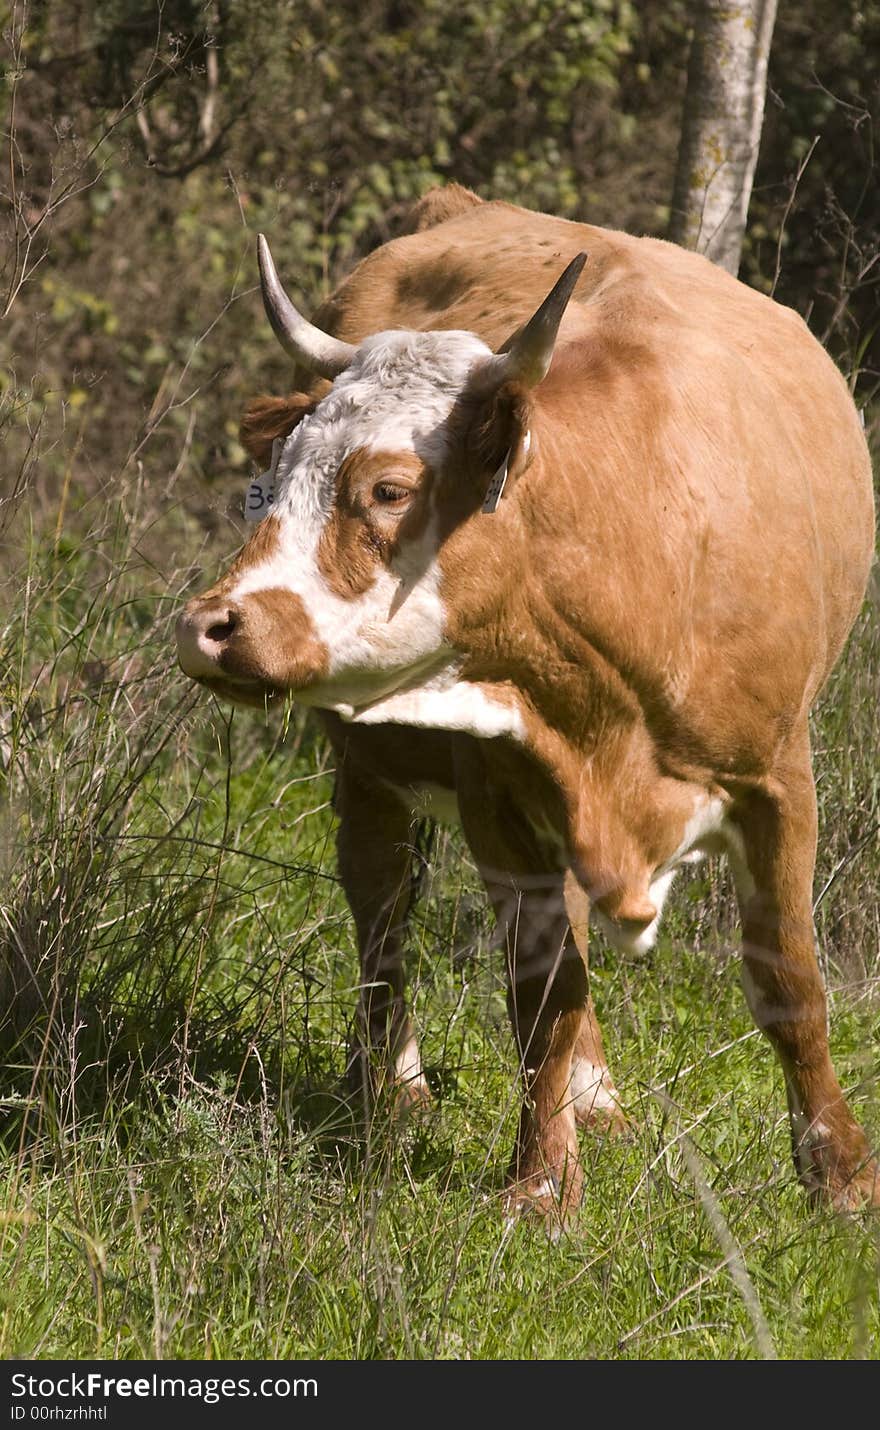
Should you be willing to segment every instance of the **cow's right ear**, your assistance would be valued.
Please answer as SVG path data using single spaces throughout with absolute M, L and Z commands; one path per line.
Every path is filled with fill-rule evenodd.
M 298 392 L 283 398 L 261 396 L 251 401 L 244 410 L 239 427 L 239 439 L 249 456 L 262 467 L 267 467 L 271 459 L 273 441 L 277 438 L 286 438 L 302 418 L 314 411 L 316 404 L 314 400 Z

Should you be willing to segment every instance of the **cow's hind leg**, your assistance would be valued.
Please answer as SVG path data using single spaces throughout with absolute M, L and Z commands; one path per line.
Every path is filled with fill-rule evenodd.
M 342 764 L 337 777 L 336 806 L 340 819 L 337 841 L 339 872 L 356 924 L 361 964 L 361 978 L 355 1037 L 349 1061 L 350 1083 L 370 1106 L 379 1090 L 390 1090 L 397 1111 L 404 1112 L 431 1101 L 421 1062 L 419 1049 L 406 1004 L 403 962 L 403 939 L 411 892 L 412 848 L 411 814 L 391 789 L 349 764 Z
M 571 1091 L 576 1121 L 582 1126 L 598 1128 L 607 1132 L 624 1131 L 628 1124 L 620 1106 L 619 1098 L 607 1065 L 602 1035 L 591 996 L 588 992 L 572 1056 Z M 570 869 L 565 875 L 564 896 L 566 912 L 574 939 L 589 979 L 589 898 Z
M 806 738 L 796 753 L 761 789 L 754 789 L 738 799 L 733 818 L 742 835 L 743 849 L 732 851 L 743 922 L 744 950 L 743 982 L 754 1020 L 772 1041 L 783 1067 L 787 1091 L 795 1165 L 805 1186 L 814 1194 L 829 1198 L 836 1207 L 849 1208 L 864 1202 L 880 1204 L 878 1174 L 863 1133 L 846 1104 L 830 1059 L 827 1037 L 825 991 L 815 955 L 812 891 L 816 844 L 816 800 Z

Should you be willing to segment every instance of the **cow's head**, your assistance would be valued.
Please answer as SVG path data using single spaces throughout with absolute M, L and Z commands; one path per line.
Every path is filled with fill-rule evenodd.
M 284 438 L 276 473 L 274 505 L 227 572 L 207 593 L 190 601 L 177 624 L 178 653 L 183 671 L 225 698 L 260 706 L 286 693 L 355 718 L 399 690 L 443 684 L 462 657 L 450 635 L 442 555 L 448 536 L 465 524 L 491 521 L 492 479 L 506 465 L 510 485 L 530 462 L 530 391 L 548 371 L 560 321 L 583 265 L 584 254 L 571 262 L 541 307 L 498 355 L 471 333 L 459 331 L 387 331 L 352 346 L 321 332 L 299 315 L 278 280 L 268 246 L 261 237 L 259 252 L 264 306 L 277 337 L 299 365 L 333 382 L 324 398 L 261 399 L 245 416 L 242 433 L 254 456 L 266 457 L 273 434 Z

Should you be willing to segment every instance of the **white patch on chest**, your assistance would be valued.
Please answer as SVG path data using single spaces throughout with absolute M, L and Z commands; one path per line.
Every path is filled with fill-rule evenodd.
M 402 689 L 357 708 L 341 702 L 331 706 L 343 719 L 355 724 L 380 724 L 391 723 L 468 733 L 480 738 L 489 739 L 507 735 L 521 742 L 526 734 L 523 719 L 516 704 L 496 699 L 483 687 L 457 678 L 453 668 L 441 672 L 413 688 Z

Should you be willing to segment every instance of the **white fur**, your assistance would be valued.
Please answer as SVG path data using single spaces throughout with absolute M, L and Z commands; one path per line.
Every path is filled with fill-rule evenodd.
M 725 823 L 725 831 L 728 858 L 736 889 L 740 908 L 743 912 L 756 890 L 756 884 L 748 865 L 742 832 L 731 820 Z
M 549 1178 L 545 1178 L 530 1189 L 530 1195 L 536 1199 L 555 1198 L 558 1194 L 558 1189 Z
M 618 1106 L 618 1096 L 609 1074 L 607 1067 L 595 1065 L 583 1058 L 574 1058 L 569 1088 L 571 1099 L 579 1112 L 586 1114 L 596 1110 L 611 1110 Z
M 415 1037 L 410 1037 L 394 1059 L 394 1076 L 400 1083 L 417 1084 L 427 1091 L 427 1083 L 424 1076 L 420 1056 L 420 1051 Z
M 794 1082 L 786 1078 L 793 1144 L 800 1174 L 808 1184 L 815 1183 L 817 1168 L 813 1152 L 822 1149 L 833 1135 L 830 1129 L 820 1118 L 810 1121 L 805 1112 Z
M 638 934 L 633 933 L 622 925 L 611 920 L 599 910 L 595 910 L 596 919 L 609 941 L 617 950 L 640 957 L 654 947 L 658 933 L 665 901 L 678 870 L 672 867 L 651 882 L 649 890 L 649 895 L 656 910 L 655 918 Z
M 453 666 L 412 688 L 395 691 L 359 708 L 342 703 L 334 703 L 331 707 L 345 719 L 356 724 L 374 724 L 397 723 L 412 726 L 466 732 L 482 738 L 495 738 L 505 734 L 522 741 L 525 731 L 522 716 L 517 705 L 496 699 L 481 686 L 456 678 Z

